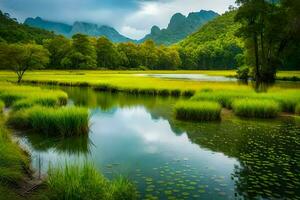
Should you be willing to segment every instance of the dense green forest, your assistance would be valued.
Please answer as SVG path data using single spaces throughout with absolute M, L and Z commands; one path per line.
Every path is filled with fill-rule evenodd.
M 0 20 L 0 37 L 1 45 L 0 54 L 0 59 L 6 59 L 6 61 L 2 61 L 2 67 L 8 67 L 8 64 L 4 65 L 11 57 L 15 57 L 16 51 L 7 51 L 7 48 L 16 48 L 10 43 L 33 43 L 33 45 L 42 45 L 33 49 L 44 49 L 48 52 L 39 55 L 49 56 L 49 61 L 37 66 L 42 66 L 47 69 L 137 69 L 144 70 L 148 69 L 152 70 L 169 69 L 230 69 L 247 68 L 246 72 L 255 72 L 254 56 L 253 43 L 251 41 L 253 30 L 261 29 L 261 32 L 257 31 L 256 36 L 263 37 L 265 45 L 257 43 L 260 47 L 266 47 L 257 52 L 260 58 L 267 55 L 266 48 L 280 48 L 280 55 L 272 55 L 278 59 L 264 59 L 265 64 L 261 63 L 260 70 L 264 70 L 272 73 L 279 69 L 291 69 L 295 70 L 299 69 L 300 57 L 299 46 L 300 42 L 298 34 L 299 22 L 297 25 L 299 3 L 288 0 L 283 0 L 278 3 L 272 3 L 262 0 L 250 1 L 237 1 L 239 8 L 232 8 L 227 12 L 204 25 L 197 31 L 178 43 L 171 46 L 158 45 L 151 40 L 147 40 L 140 44 L 132 42 L 114 43 L 103 37 L 98 38 L 80 34 L 73 35 L 71 39 L 46 31 L 20 24 L 14 19 L 10 18 L 8 14 L 1 13 Z M 24 49 L 18 52 L 30 52 L 27 47 L 32 48 L 32 45 L 24 45 Z M 246 11 L 253 6 L 254 10 L 250 10 L 248 14 Z M 250 24 L 249 19 L 253 19 L 254 25 Z M 277 20 L 279 24 L 272 23 Z M 268 69 L 267 65 L 272 67 Z M 253 29 L 256 24 L 257 28 Z

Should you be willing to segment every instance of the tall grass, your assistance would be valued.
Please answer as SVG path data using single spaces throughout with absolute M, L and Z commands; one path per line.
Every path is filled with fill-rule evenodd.
M 175 106 L 175 114 L 177 119 L 188 120 L 204 121 L 208 121 L 219 120 L 220 118 L 221 111 L 221 107 L 218 103 L 214 102 L 201 101 L 197 102 L 191 101 L 180 101 L 182 102 L 178 102 Z
M 273 117 L 279 116 L 278 115 L 280 111 L 280 104 L 273 100 L 248 99 L 242 99 L 240 100 L 235 100 L 233 103 L 233 110 L 236 115 L 246 117 L 268 118 L 275 118 Z
M 70 165 L 66 164 L 63 166 L 59 166 L 54 168 L 50 167 L 48 174 L 47 185 L 49 189 L 49 196 L 50 200 L 80 200 L 84 199 L 91 200 L 133 200 L 137 199 L 137 193 L 134 185 L 125 179 L 118 179 L 115 181 L 110 181 L 106 179 L 103 175 L 101 175 L 93 165 L 89 163 L 84 163 L 83 165 L 77 164 Z
M 17 128 L 23 128 L 32 129 L 37 132 L 44 133 L 50 135 L 61 135 L 66 137 L 70 136 L 79 135 L 84 135 L 88 133 L 89 127 L 89 115 L 88 110 L 84 108 L 72 107 L 65 107 L 57 109 L 53 108 L 41 107 L 38 106 L 27 109 L 21 110 L 11 114 L 8 120 L 8 124 Z
M 5 106 L 4 102 L 0 100 L 0 113 L 2 113 Z

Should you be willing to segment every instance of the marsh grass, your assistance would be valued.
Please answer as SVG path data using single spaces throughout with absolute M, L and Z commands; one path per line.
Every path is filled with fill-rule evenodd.
M 50 166 L 48 173 L 47 185 L 49 189 L 49 194 L 50 200 L 64 200 L 68 199 L 77 200 L 87 199 L 92 200 L 133 200 L 137 199 L 137 193 L 134 185 L 126 179 L 122 178 L 117 179 L 112 181 L 107 180 L 103 175 L 98 172 L 94 165 L 86 162 L 83 164 L 71 164 L 73 165 L 66 164 L 63 166 L 54 167 L 54 168 Z
M 57 109 L 56 108 L 52 108 L 36 106 L 28 109 L 21 110 L 11 114 L 8 120 L 8 124 L 14 127 L 21 129 L 31 129 L 37 132 L 44 133 L 50 135 L 60 135 L 66 137 L 73 136 L 86 135 L 89 130 L 89 114 L 87 108 L 69 107 L 65 107 Z
M 185 120 L 200 121 L 210 121 L 219 120 L 220 118 L 221 111 L 221 107 L 218 103 L 214 102 L 202 101 L 196 101 L 198 102 L 192 101 L 180 101 L 182 102 L 178 102 L 175 106 L 175 114 L 177 119 Z
M 280 105 L 276 101 L 263 99 L 264 100 L 258 99 L 241 99 L 239 100 L 235 100 L 232 105 L 234 113 L 239 116 L 246 117 L 265 118 L 273 118 L 277 116 L 281 110 L 280 109 Z

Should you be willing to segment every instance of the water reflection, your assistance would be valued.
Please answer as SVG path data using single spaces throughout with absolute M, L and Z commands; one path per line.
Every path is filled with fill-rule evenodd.
M 222 117 L 222 122 L 204 123 L 193 123 L 177 121 L 173 116 L 172 110 L 176 99 L 155 97 L 133 96 L 122 94 L 96 93 L 90 89 L 70 88 L 62 88 L 68 93 L 74 104 L 88 106 L 92 115 L 91 122 L 91 131 L 89 138 L 81 139 L 77 138 L 65 140 L 47 138 L 43 136 L 26 134 L 21 140 L 26 143 L 33 155 L 39 155 L 43 160 L 45 170 L 48 162 L 62 162 L 68 160 L 92 159 L 107 177 L 113 177 L 119 174 L 127 175 L 136 183 L 144 198 L 156 197 L 160 199 L 172 198 L 181 199 L 240 199 L 267 198 L 296 199 L 300 197 L 299 191 L 300 185 L 300 124 L 298 119 L 284 117 L 277 120 L 244 120 L 227 114 Z

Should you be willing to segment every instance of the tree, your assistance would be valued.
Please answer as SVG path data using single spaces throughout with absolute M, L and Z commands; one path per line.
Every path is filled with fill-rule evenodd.
M 97 64 L 97 57 L 95 48 L 92 41 L 88 36 L 81 34 L 77 34 L 72 37 L 72 49 L 68 54 L 61 62 L 64 67 L 76 69 L 87 69 L 96 68 Z
M 70 53 L 71 49 L 71 41 L 63 36 L 56 36 L 55 38 L 51 39 L 44 40 L 43 45 L 50 53 L 50 58 L 49 67 L 54 68 L 62 68 L 62 60 Z
M 97 66 L 101 68 L 105 68 L 114 69 L 119 66 L 119 56 L 116 48 L 114 44 L 109 40 L 105 37 L 101 37 L 97 40 L 96 44 L 97 60 Z
M 240 27 L 238 34 L 246 40 L 246 48 L 248 56 L 249 65 L 254 67 L 254 77 L 257 83 L 264 82 L 273 82 L 275 79 L 276 71 L 282 64 L 282 59 L 284 52 L 293 42 L 299 33 L 299 1 L 287 0 L 276 1 L 256 0 L 237 0 L 236 2 L 240 5 L 235 20 L 243 25 Z
M 2 65 L 11 69 L 17 74 L 18 78 L 18 82 L 19 84 L 22 80 L 23 76 L 26 71 L 32 69 L 39 69 L 44 67 L 49 61 L 49 52 L 40 45 L 32 44 L 9 44 L 1 43 L 0 46 L 0 62 Z

